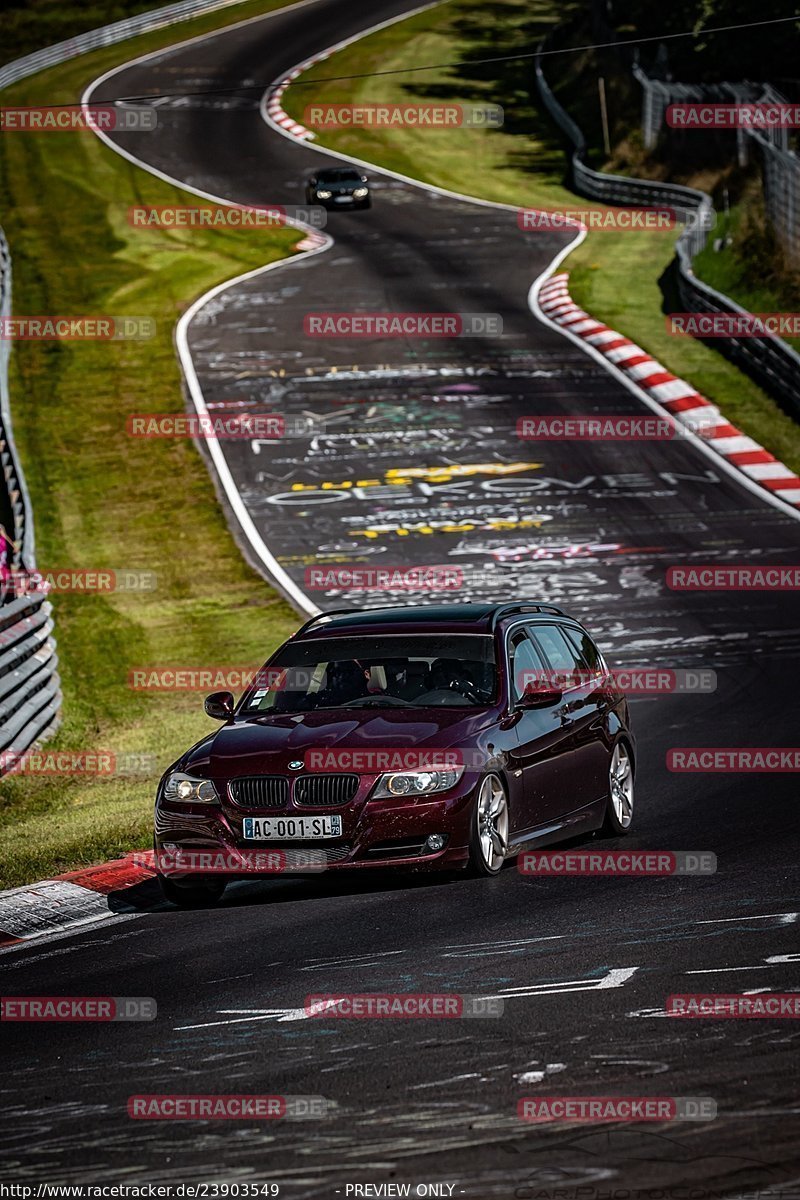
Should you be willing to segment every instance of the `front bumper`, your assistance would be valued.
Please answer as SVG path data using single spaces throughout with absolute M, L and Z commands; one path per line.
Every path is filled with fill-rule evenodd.
M 289 806 L 278 810 L 237 807 L 228 797 L 226 784 L 214 780 L 219 794 L 225 797 L 219 805 L 197 804 L 168 804 L 159 796 L 155 811 L 155 852 L 173 854 L 176 847 L 183 851 L 217 851 L 235 857 L 237 851 L 324 851 L 326 870 L 367 870 L 399 868 L 423 871 L 455 869 L 464 866 L 469 856 L 470 825 L 478 776 L 465 773 L 459 783 L 447 792 L 413 799 L 368 799 L 378 776 L 363 777 L 354 800 L 344 806 Z M 338 816 L 342 817 L 342 836 L 331 839 L 275 842 L 245 840 L 242 831 L 244 817 Z M 426 851 L 422 845 L 430 834 L 443 834 L 447 841 L 440 851 Z M 248 871 L 230 878 L 252 878 L 258 872 Z
M 346 209 L 369 207 L 371 196 L 361 197 L 355 197 L 349 194 L 343 195 L 335 195 L 327 199 L 322 199 L 318 197 L 314 197 L 312 202 L 322 206 L 328 210 L 348 210 Z

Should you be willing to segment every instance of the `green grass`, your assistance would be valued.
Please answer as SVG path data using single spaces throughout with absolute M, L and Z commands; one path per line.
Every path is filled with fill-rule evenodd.
M 436 185 L 488 199 L 522 206 L 603 208 L 576 198 L 563 184 L 565 158 L 551 125 L 531 100 L 532 72 L 529 62 L 469 67 L 464 62 L 533 45 L 560 19 L 560 9 L 549 0 L 454 0 L 362 39 L 312 68 L 284 96 L 285 109 L 300 121 L 305 107 L 313 102 L 344 103 L 436 101 L 458 103 L 484 100 L 503 104 L 506 120 L 502 130 L 345 129 L 318 133 L 318 143 Z M 800 430 L 764 391 L 712 349 L 694 340 L 667 334 L 658 280 L 674 255 L 669 232 L 636 231 L 595 231 L 565 260 L 573 298 L 595 317 L 621 331 L 720 406 L 730 421 L 769 449 L 796 471 L 800 471 Z M 423 72 L 324 82 L 325 76 L 358 76 L 375 70 L 404 72 L 428 62 L 461 64 Z M 547 73 L 552 83 L 559 75 L 558 59 L 553 59 Z
M 760 181 L 755 179 L 728 215 L 722 214 L 714 236 L 695 260 L 695 266 L 700 276 L 714 288 L 733 297 L 751 312 L 797 312 L 800 308 L 800 271 L 789 266 L 766 215 Z M 800 352 L 800 338 L 785 337 L 784 341 Z M 716 250 L 712 242 L 718 238 L 726 243 Z
M 129 668 L 150 664 L 258 664 L 298 625 L 294 612 L 245 563 L 234 543 L 198 449 L 185 441 L 129 439 L 124 428 L 130 412 L 184 412 L 181 378 L 172 340 L 176 320 L 194 298 L 222 280 L 290 254 L 299 235 L 291 230 L 205 232 L 136 230 L 126 223 L 130 203 L 163 204 L 197 202 L 123 160 L 89 132 L 4 136 L 0 141 L 0 215 L 13 252 L 15 314 L 128 314 L 155 317 L 158 331 L 154 341 L 117 343 L 17 343 L 12 354 L 11 393 L 16 437 L 33 502 L 39 566 L 154 570 L 159 584 L 153 592 L 53 596 L 64 698 L 63 723 L 53 747 L 154 753 L 162 770 L 180 751 L 212 729 L 198 694 L 135 693 L 126 686 Z M 105 859 L 150 843 L 154 779 L 19 778 L 0 782 L 0 886 L 10 886 Z M 261 0 L 86 56 L 17 85 L 2 96 L 5 105 L 74 102 L 88 82 L 118 61 L 280 5 Z

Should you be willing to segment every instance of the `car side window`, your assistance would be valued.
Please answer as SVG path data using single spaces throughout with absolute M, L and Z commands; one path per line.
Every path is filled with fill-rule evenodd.
M 509 691 L 513 701 L 517 702 L 526 691 L 540 684 L 544 671 L 544 664 L 536 648 L 523 629 L 509 638 L 509 662 L 510 678 Z
M 563 631 L 556 625 L 538 625 L 530 630 L 531 635 L 545 659 L 554 681 L 564 688 L 577 686 L 584 682 L 587 672 L 586 664 L 582 660 L 577 649 L 565 636 Z
M 597 647 L 586 632 L 568 627 L 562 627 L 561 631 L 583 659 L 592 675 L 604 673 L 605 667 Z

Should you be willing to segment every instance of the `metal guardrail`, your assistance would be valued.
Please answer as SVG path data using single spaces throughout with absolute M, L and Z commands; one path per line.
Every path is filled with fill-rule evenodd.
M 544 75 L 541 57 L 535 59 L 536 84 L 544 107 L 571 145 L 570 170 L 572 185 L 577 193 L 593 200 L 612 205 L 672 208 L 687 222 L 676 243 L 674 266 L 675 283 L 683 311 L 697 313 L 734 313 L 748 317 L 747 311 L 731 299 L 698 279 L 693 270 L 693 258 L 706 244 L 708 233 L 715 223 L 715 213 L 710 196 L 701 191 L 680 185 L 597 172 L 585 164 L 586 143 L 583 133 L 557 100 Z M 784 410 L 800 422 L 800 356 L 782 340 L 776 337 L 752 338 L 713 338 L 713 345 L 775 398 Z
M 61 697 L 58 662 L 53 635 L 52 607 L 44 592 L 31 592 L 0 605 L 0 776 L 8 770 L 9 756 L 17 756 L 50 735 L 58 725 Z M 193 17 L 239 4 L 244 0 L 183 0 L 101 27 L 0 66 L 0 90 L 41 71 L 81 55 Z M 0 466 L 4 475 L 0 485 L 0 517 L 17 546 L 10 564 L 15 574 L 36 570 L 32 509 L 13 440 L 8 383 L 9 342 L 0 337 Z M 0 318 L 11 315 L 11 258 L 6 238 L 0 228 Z
M 57 670 L 58 661 L 52 636 L 53 626 L 51 606 L 43 592 L 23 596 L 0 608 L 0 775 L 8 770 L 8 755 L 19 755 L 54 732 L 58 724 L 61 701 L 60 681 Z
M 180 0 L 175 3 L 139 14 L 85 33 L 10 62 L 0 68 L 0 90 L 51 66 L 59 64 L 93 50 L 112 45 L 138 35 L 223 8 L 230 7 L 243 2 L 243 0 Z
M 0 463 L 4 484 L 0 505 L 4 514 L 3 522 L 8 533 L 18 547 L 9 564 L 15 568 L 35 561 L 32 521 L 26 519 L 31 507 L 23 475 L 18 463 L 11 421 L 8 379 L 8 366 L 10 355 L 10 342 L 0 337 Z M 0 228 L 0 318 L 11 316 L 11 256 L 5 236 Z
M 7 755 L 18 755 L 53 732 L 58 723 L 61 698 L 58 663 L 53 636 L 52 607 L 44 592 L 34 591 L 0 605 L 0 776 L 8 769 Z M 8 370 L 11 343 L 0 337 L 0 462 L 3 474 L 3 488 L 0 506 L 5 510 L 7 531 L 18 545 L 9 563 L 15 579 L 35 569 L 34 541 L 30 502 L 14 444 L 10 416 Z M 0 229 L 0 319 L 11 314 L 11 259 L 5 237 Z

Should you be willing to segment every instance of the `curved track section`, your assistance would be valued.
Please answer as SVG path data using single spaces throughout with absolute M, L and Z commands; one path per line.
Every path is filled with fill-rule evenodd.
M 666 565 L 689 560 L 787 559 L 798 542 L 793 515 L 771 507 L 726 473 L 722 464 L 682 438 L 672 443 L 538 443 L 534 449 L 516 436 L 517 419 L 532 414 L 643 413 L 642 400 L 559 332 L 532 319 L 527 300 L 531 285 L 569 244 L 569 235 L 519 231 L 514 209 L 466 200 L 375 170 L 375 202 L 371 211 L 329 214 L 330 248 L 222 287 L 194 307 L 183 328 L 196 402 L 281 411 L 295 428 L 306 420 L 317 432 L 269 443 L 220 443 L 213 452 L 225 461 L 229 498 L 270 554 L 259 558 L 286 593 L 304 610 L 415 598 L 412 592 L 342 586 L 347 575 L 309 576 L 310 568 L 447 566 L 462 586 L 424 598 L 540 595 L 589 616 L 601 597 L 609 616 L 600 632 L 609 648 L 635 652 L 657 640 L 671 653 L 689 639 L 741 634 L 743 607 L 674 598 L 663 585 Z M 332 156 L 264 126 L 256 99 L 209 98 L 164 102 L 157 132 L 115 138 L 123 152 L 205 194 L 240 203 L 302 203 L 305 175 Z M 92 98 L 223 87 L 288 76 L 295 63 L 417 6 L 395 2 L 375 7 L 332 2 L 313 6 L 314 15 L 288 12 L 154 55 L 115 72 L 95 85 Z M 355 311 L 499 313 L 503 335 L 468 339 L 322 339 L 304 335 L 308 314 Z M 761 633 L 764 620 L 754 612 L 751 627 Z M 776 609 L 769 636 L 784 622 Z

